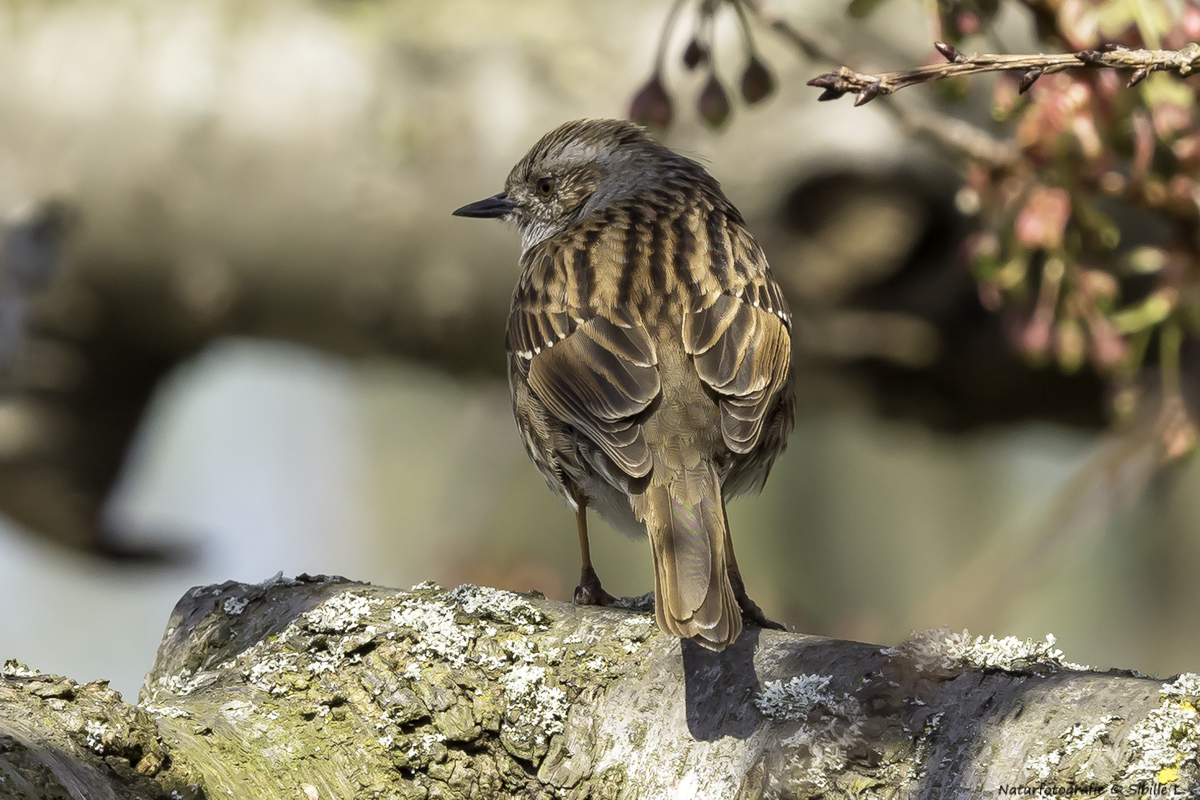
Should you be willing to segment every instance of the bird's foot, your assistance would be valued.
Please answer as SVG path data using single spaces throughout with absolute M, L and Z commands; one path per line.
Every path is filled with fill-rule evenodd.
M 748 596 L 739 572 L 731 569 L 729 575 L 733 591 L 744 618 L 765 629 L 788 630 L 784 625 L 768 618 L 757 604 Z
M 616 603 L 617 599 L 604 590 L 594 568 L 588 566 L 581 569 L 580 585 L 576 587 L 573 600 L 576 605 L 587 605 L 610 606 Z

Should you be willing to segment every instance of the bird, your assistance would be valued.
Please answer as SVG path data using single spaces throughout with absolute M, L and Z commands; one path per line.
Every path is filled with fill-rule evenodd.
M 624 120 L 587 119 L 568 122 L 545 134 L 511 170 L 500 193 L 454 210 L 456 217 L 501 219 L 515 225 L 521 236 L 520 275 L 512 297 L 506 332 L 507 364 L 514 414 L 525 450 L 550 487 L 575 512 L 582 564 L 574 602 L 585 605 L 613 605 L 591 562 L 586 511 L 591 507 L 617 530 L 648 538 L 653 559 L 655 620 L 663 632 L 720 652 L 738 638 L 745 618 L 763 627 L 778 628 L 748 596 L 734 553 L 725 506 L 727 498 L 761 489 L 794 426 L 795 400 L 789 307 L 764 255 L 740 213 L 701 164 L 658 143 L 643 127 Z

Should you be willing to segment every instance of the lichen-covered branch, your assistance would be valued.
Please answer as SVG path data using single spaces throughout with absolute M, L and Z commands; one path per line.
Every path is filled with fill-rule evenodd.
M 1200 677 L 1190 674 L 1166 683 L 1128 673 L 1100 673 L 1065 662 L 1051 638 L 1039 643 L 927 632 L 893 648 L 752 629 L 720 655 L 662 635 L 644 611 L 576 607 L 538 597 L 464 585 L 449 592 L 427 584 L 404 592 L 334 579 L 300 577 L 252 585 L 233 583 L 194 589 L 176 607 L 137 708 L 104 687 L 39 676 L 12 664 L 0 682 L 0 794 L 22 799 L 45 796 L 222 798 L 552 798 L 967 797 L 1029 792 L 1027 787 L 1160 787 L 1180 794 L 1196 791 Z
M 1025 54 L 1003 55 L 978 53 L 966 55 L 950 44 L 938 42 L 934 44 L 948 63 L 928 65 L 912 69 L 867 75 L 844 66 L 837 71 L 822 74 L 809 81 L 808 85 L 823 89 L 820 101 L 838 99 L 847 94 L 855 94 L 854 104 L 858 106 L 913 85 L 984 72 L 1017 71 L 1022 73 L 1019 91 L 1024 92 L 1042 75 L 1080 67 L 1124 69 L 1133 71 L 1128 84 L 1135 85 L 1155 71 L 1172 72 L 1182 77 L 1188 77 L 1200 68 L 1200 44 L 1191 43 L 1178 50 L 1128 49 L 1121 46 L 1059 54 Z

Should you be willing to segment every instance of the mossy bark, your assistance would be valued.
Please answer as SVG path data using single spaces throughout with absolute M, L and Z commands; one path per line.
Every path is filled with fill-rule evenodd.
M 1053 649 L 1003 649 L 943 634 L 924 634 L 895 649 L 749 628 L 725 653 L 713 653 L 658 633 L 651 615 L 635 610 L 585 608 L 469 585 L 449 592 L 427 585 L 405 592 L 335 579 L 303 577 L 257 585 L 230 583 L 192 590 L 177 605 L 137 707 L 100 683 L 82 685 L 8 665 L 0 686 L 0 796 L 18 798 L 549 798 L 970 797 L 1137 789 L 1181 795 L 1197 790 L 1197 678 L 1187 675 L 1169 684 L 1128 673 L 1070 669 Z

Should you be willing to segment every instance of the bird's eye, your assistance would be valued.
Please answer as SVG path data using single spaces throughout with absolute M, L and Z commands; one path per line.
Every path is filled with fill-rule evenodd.
M 537 180 L 536 186 L 538 193 L 543 197 L 549 197 L 553 192 L 555 188 L 555 180 L 551 177 L 543 177 Z

